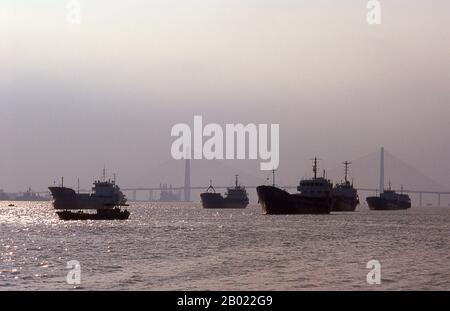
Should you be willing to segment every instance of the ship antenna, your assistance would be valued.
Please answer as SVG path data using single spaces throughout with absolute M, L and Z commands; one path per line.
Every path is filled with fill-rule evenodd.
M 275 169 L 273 169 L 272 172 L 272 179 L 273 187 L 275 187 Z
M 80 192 L 80 180 L 81 179 L 77 178 L 77 188 L 79 194 Z
M 103 171 L 103 181 L 106 181 L 106 169 L 104 166 Z
M 240 175 L 235 175 L 235 183 L 237 189 L 238 187 L 238 176 Z
M 114 173 L 113 176 L 113 181 L 115 185 L 116 182 L 116 173 Z
M 62 175 L 61 182 L 61 187 L 64 187 L 64 178 Z

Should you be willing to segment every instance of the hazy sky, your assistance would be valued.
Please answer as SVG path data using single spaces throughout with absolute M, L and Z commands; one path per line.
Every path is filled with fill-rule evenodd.
M 66 22 L 68 1 L 2 0 L 0 15 L 0 132 L 2 136 L 0 151 L 0 187 L 10 191 L 21 190 L 31 185 L 38 190 L 44 189 L 62 174 L 74 180 L 79 176 L 87 187 L 93 176 L 97 176 L 104 165 L 120 174 L 123 184 L 132 184 L 169 159 L 171 143 L 170 130 L 175 123 L 194 121 L 192 116 L 202 114 L 205 122 L 226 123 L 280 123 L 281 153 L 280 172 L 286 180 L 295 180 L 309 170 L 311 156 L 323 157 L 325 167 L 335 167 L 344 160 L 358 158 L 384 145 L 389 151 L 442 184 L 450 185 L 450 1 L 396 0 L 382 1 L 382 25 L 369 27 L 366 22 L 366 0 L 327 1 L 323 0 L 179 0 L 143 1 L 81 0 L 81 25 L 71 25 Z M 235 164 L 250 170 L 259 166 L 254 162 Z

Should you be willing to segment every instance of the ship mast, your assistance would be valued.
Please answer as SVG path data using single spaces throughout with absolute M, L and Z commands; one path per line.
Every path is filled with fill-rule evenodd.
M 235 175 L 235 187 L 238 188 L 238 176 L 240 175 Z
M 384 192 L 384 177 L 385 173 L 384 162 L 384 147 L 381 148 L 380 157 L 380 183 L 379 187 L 380 195 Z
M 274 188 L 275 186 L 275 169 L 273 169 L 272 172 L 272 182 Z
M 348 175 L 349 169 L 349 165 L 353 163 L 351 162 L 346 161 L 342 163 L 345 165 L 345 182 L 348 182 Z
M 214 193 L 216 192 L 214 187 L 213 186 L 212 179 L 210 179 L 210 185 L 207 190 L 208 193 L 211 189 Z
M 313 167 L 314 179 L 317 179 L 318 166 L 318 162 L 321 160 L 316 157 L 313 160 Z

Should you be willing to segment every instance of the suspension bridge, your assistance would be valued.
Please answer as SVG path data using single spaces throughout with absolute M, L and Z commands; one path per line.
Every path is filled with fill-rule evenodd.
M 391 178 L 396 175 L 397 183 L 403 179 L 408 181 L 411 184 L 417 184 L 419 188 L 405 187 L 392 188 L 395 192 L 409 194 L 419 207 L 431 204 L 424 202 L 426 198 L 428 202 L 430 197 L 434 198 L 432 206 L 443 206 L 444 201 L 450 202 L 450 191 L 445 191 L 443 187 L 411 166 L 383 149 L 352 161 L 355 167 L 353 176 L 357 175 L 358 185 L 365 184 L 370 184 L 371 179 L 379 179 L 378 187 L 362 186 L 355 187 L 362 198 L 366 196 L 376 195 L 385 189 L 385 175 L 389 175 L 389 185 L 391 182 Z M 208 185 L 196 185 L 192 186 L 190 182 L 190 162 L 186 160 L 185 169 L 185 182 L 183 186 L 170 186 L 171 191 L 184 192 L 184 201 L 191 201 L 191 191 L 204 191 Z M 153 197 L 153 193 L 165 190 L 160 187 L 137 187 L 133 188 L 124 188 L 132 201 L 137 201 L 138 193 L 147 192 L 150 201 Z M 290 192 L 297 191 L 297 185 L 287 184 L 277 184 L 277 186 Z M 338 180 L 341 168 L 330 170 L 329 174 L 334 176 L 333 180 Z M 221 192 L 225 190 L 230 186 L 218 185 L 214 185 L 214 188 Z M 244 185 L 248 190 L 254 190 L 260 184 Z M 398 174 L 392 174 L 391 171 L 400 171 Z M 386 168 L 389 174 L 385 173 Z M 265 183 L 270 183 L 267 179 Z M 374 178 L 377 174 L 379 176 Z
M 389 176 L 389 184 L 393 178 L 396 185 L 400 185 L 407 180 L 407 187 L 399 186 L 391 188 L 392 190 L 410 195 L 412 200 L 420 207 L 429 205 L 438 206 L 450 206 L 450 190 L 446 192 L 445 188 L 423 174 L 413 167 L 386 151 L 382 147 L 381 151 L 377 151 L 352 161 L 352 176 L 357 180 L 356 187 L 363 202 L 365 196 L 377 195 L 385 189 L 385 174 Z M 209 185 L 191 184 L 191 173 L 190 160 L 186 160 L 184 171 L 184 184 L 172 186 L 162 185 L 155 187 L 150 186 L 136 187 L 121 187 L 128 197 L 130 201 L 158 201 L 155 195 L 164 191 L 171 191 L 179 193 L 180 201 L 188 202 L 192 201 L 192 191 L 199 192 L 206 190 Z M 341 173 L 341 166 L 327 171 L 327 177 L 335 181 L 340 179 Z M 290 192 L 297 191 L 297 184 L 287 184 L 277 183 L 277 186 Z M 259 185 L 265 182 L 260 183 L 255 182 L 254 184 L 246 184 L 245 187 L 250 190 L 254 190 Z M 230 186 L 220 185 L 214 185 L 214 188 L 221 192 L 225 190 Z M 48 190 L 36 193 L 43 195 L 48 195 Z M 379 185 L 373 186 L 373 181 L 379 179 Z M 89 192 L 89 190 L 80 189 L 80 192 Z M 429 203 L 430 197 L 433 198 L 433 203 Z M 265 183 L 267 184 L 271 183 L 268 178 Z M 372 186 L 361 186 L 371 184 Z

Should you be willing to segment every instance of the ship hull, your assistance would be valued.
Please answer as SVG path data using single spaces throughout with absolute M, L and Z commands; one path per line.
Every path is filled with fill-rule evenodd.
M 257 189 L 258 199 L 264 214 L 278 215 L 293 214 L 330 214 L 333 201 L 331 198 L 310 198 L 297 194 L 290 194 L 287 192 L 278 188 L 270 186 L 259 186 Z
M 231 199 L 223 198 L 221 194 L 215 193 L 203 193 L 199 196 L 201 196 L 201 200 L 203 208 L 208 209 L 244 209 L 248 206 L 249 202 L 247 201 L 229 200 Z
M 405 210 L 411 208 L 411 203 L 409 202 L 395 201 L 388 200 L 380 197 L 368 197 L 366 200 L 369 206 L 370 211 L 371 210 Z
M 72 211 L 60 211 L 56 212 L 60 220 L 70 221 L 73 220 L 125 220 L 129 218 L 130 214 L 127 210 L 111 209 L 113 210 L 100 210 L 95 213 L 74 212 Z
M 353 212 L 355 211 L 358 204 L 359 204 L 358 200 L 351 198 L 335 197 L 335 200 L 332 209 L 333 212 Z
M 121 204 L 111 205 L 109 198 L 95 197 L 88 194 L 82 194 L 76 193 L 73 189 L 61 187 L 50 187 L 49 189 L 53 197 L 53 205 L 55 209 L 60 210 L 97 210 L 110 209 L 114 206 L 128 206 L 125 204 Z

